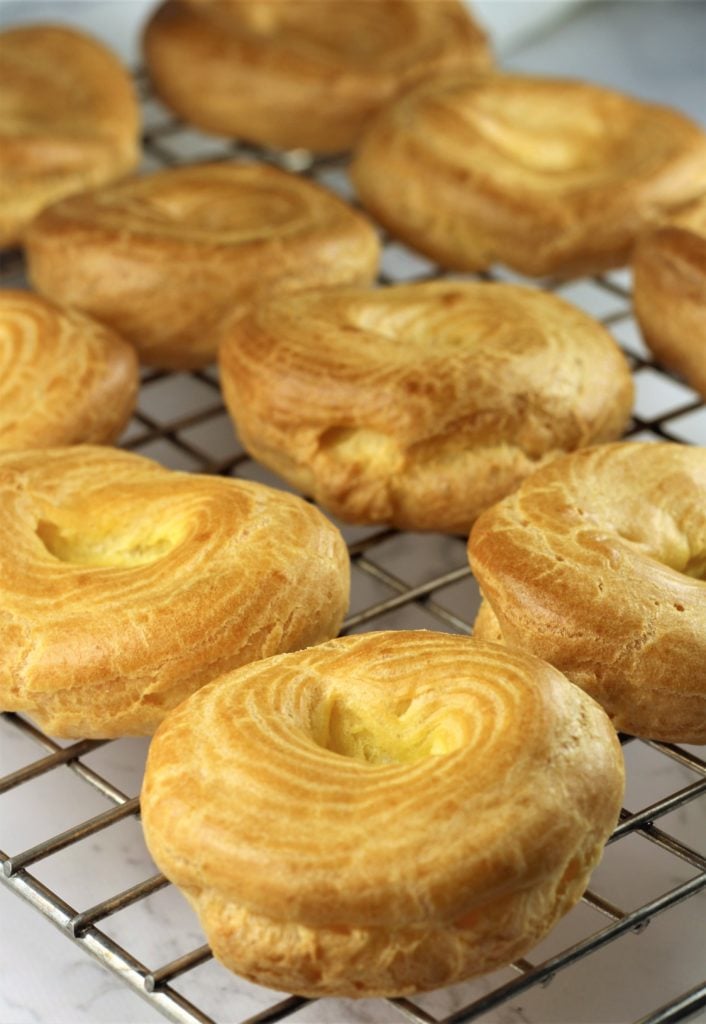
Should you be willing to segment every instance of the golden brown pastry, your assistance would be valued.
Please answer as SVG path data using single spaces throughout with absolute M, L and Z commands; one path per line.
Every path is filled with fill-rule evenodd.
M 560 458 L 525 481 L 516 493 L 482 515 L 470 535 L 470 562 L 487 603 L 473 633 L 483 639 L 502 639 L 508 646 L 543 657 L 602 704 L 618 729 L 638 736 L 672 742 L 706 743 L 706 449 L 665 443 L 624 443 L 597 447 Z
M 224 313 L 240 313 L 251 306 L 258 290 L 276 287 L 291 290 L 319 285 L 369 282 L 375 276 L 379 255 L 378 237 L 369 223 L 337 197 L 302 178 L 263 164 L 221 164 L 172 169 L 67 199 L 45 210 L 30 228 L 27 240 L 30 276 L 37 289 L 50 298 L 93 315 L 132 341 L 144 363 L 176 368 L 198 367 L 216 358 L 216 329 Z
M 254 659 L 316 643 L 337 634 L 347 604 L 349 565 L 341 534 L 316 509 L 294 496 L 241 480 L 173 472 L 139 456 L 109 448 L 77 447 L 0 454 L 0 709 L 26 712 L 48 732 L 60 736 L 106 737 L 151 733 L 169 709 L 214 677 Z
M 0 450 L 69 445 L 81 442 L 108 443 L 116 440 L 128 420 L 136 402 L 139 382 L 137 358 L 133 349 L 115 333 L 80 314 L 62 309 L 41 297 L 25 291 L 0 290 Z
M 706 398 L 706 196 L 669 222 L 639 239 L 633 258 L 634 287 L 633 297 L 636 316 L 647 344 L 661 362 L 680 373 L 691 386 Z
M 20 243 L 25 227 L 40 209 L 66 195 L 116 179 L 135 168 L 139 155 L 139 117 L 137 101 L 129 76 L 113 54 L 98 41 L 74 29 L 55 25 L 34 25 L 0 31 L 0 247 Z
M 485 77 L 456 73 L 422 85 L 385 109 L 374 121 L 357 150 L 351 173 L 364 205 L 394 234 L 446 266 L 467 270 L 480 270 L 497 261 L 525 274 L 569 276 L 600 271 L 627 262 L 635 237 L 664 214 L 706 192 L 706 134 L 694 123 L 673 109 L 636 100 L 615 91 L 576 81 L 516 75 Z
M 534 945 L 580 897 L 619 813 L 624 769 L 616 735 L 602 709 L 551 667 L 533 658 L 457 635 L 396 631 L 349 636 L 294 654 L 263 660 L 215 681 L 168 716 L 152 741 L 142 794 L 142 820 L 149 849 L 161 870 L 183 890 L 196 910 L 217 959 L 258 984 L 311 996 L 399 995 L 446 985 L 509 963 Z
M 485 71 L 492 64 L 486 37 L 458 0 L 303 0 L 243 0 L 192 2 L 169 0 L 156 10 L 145 31 L 144 48 L 148 69 L 159 96 L 182 117 L 207 130 L 268 146 L 334 152 L 350 148 L 372 115 L 395 94 L 422 78 L 459 66 Z
M 369 523 L 386 522 L 402 528 L 466 533 L 479 512 L 514 489 L 529 472 L 559 452 L 620 436 L 631 410 L 633 387 L 626 360 L 607 332 L 588 316 L 553 295 L 513 285 L 446 281 L 375 289 L 312 290 L 298 295 L 271 296 L 247 317 L 224 326 L 220 354 L 222 389 L 243 443 L 255 457 L 344 520 Z

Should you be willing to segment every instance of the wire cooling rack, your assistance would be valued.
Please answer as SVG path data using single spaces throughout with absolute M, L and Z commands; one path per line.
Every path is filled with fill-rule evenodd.
M 692 1019 L 706 1006 L 706 981 L 699 973 L 700 950 L 706 949 L 706 764 L 694 749 L 623 739 L 628 771 L 627 805 L 583 900 L 529 956 L 486 978 L 408 1000 L 312 1001 L 251 986 L 217 966 L 185 901 L 155 870 L 141 840 L 138 796 L 146 743 L 137 740 L 56 742 L 19 715 L 5 713 L 0 720 L 0 743 L 15 752 L 18 766 L 0 780 L 0 819 L 11 848 L 1 852 L 3 882 L 52 921 L 85 952 L 98 959 L 167 1018 L 185 1024 L 263 1024 L 289 1018 L 296 1022 L 409 1021 L 419 1024 L 454 1024 L 477 1020 L 503 1022 L 636 1021 L 654 1024 Z M 342 526 L 352 558 L 352 604 L 343 632 L 405 627 L 469 633 L 480 597 L 467 564 L 464 538 Z M 232 475 L 285 486 L 244 452 L 223 409 L 216 367 L 188 373 L 144 371 L 138 409 L 121 441 L 122 446 L 181 470 Z M 631 313 L 629 273 L 625 271 L 563 284 L 540 283 L 588 311 L 610 329 L 632 363 L 637 396 L 630 437 L 706 444 L 706 406 L 688 387 L 656 365 L 644 347 Z M 202 160 L 261 159 L 303 174 L 349 199 L 353 199 L 342 159 L 312 159 L 306 152 L 270 153 L 207 136 L 178 122 L 149 93 L 145 76 L 137 75 L 145 107 L 144 171 Z M 443 278 L 445 272 L 389 238 L 385 238 L 380 283 Z M 0 286 L 24 285 L 23 259 L 18 253 L 2 256 Z M 29 807 L 32 827 L 12 831 L 20 807 Z M 95 810 L 77 822 L 69 817 L 76 806 Z M 486 279 L 521 280 L 500 270 Z M 391 808 L 391 828 L 403 826 Z

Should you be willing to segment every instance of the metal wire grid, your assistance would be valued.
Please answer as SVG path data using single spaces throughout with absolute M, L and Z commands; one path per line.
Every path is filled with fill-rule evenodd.
M 103 832 L 110 839 L 119 823 L 139 815 L 138 795 L 125 793 L 106 773 L 89 766 L 88 759 L 109 741 L 55 742 L 18 714 L 3 714 L 0 735 L 21 735 L 47 752 L 0 779 L 0 798 L 66 768 L 108 803 L 110 808 L 13 854 L 0 851 L 4 882 L 171 1020 L 187 1024 L 217 1024 L 224 1019 L 212 1016 L 179 989 L 212 957 L 208 946 L 196 943 L 174 959 L 147 962 L 106 931 L 106 925 L 170 884 L 156 873 L 80 910 L 30 870 L 65 850 L 76 851 L 84 840 Z M 643 930 L 649 921 L 706 891 L 706 856 L 657 822 L 678 810 L 692 809 L 706 797 L 706 763 L 694 751 L 662 743 L 648 743 L 624 738 L 625 750 L 641 746 L 665 763 L 682 766 L 691 780 L 632 811 L 625 810 L 609 844 L 639 836 L 638 859 L 649 843 L 680 866 L 677 884 L 650 894 L 627 909 L 592 887 L 582 900 L 604 923 L 534 963 L 522 958 L 505 971 L 498 984 L 470 989 L 450 1012 L 440 1011 L 424 998 L 379 1000 L 378 1021 L 408 1020 L 420 1024 L 455 1024 L 490 1017 L 493 1011 L 538 988 L 630 932 Z M 344 527 L 352 563 L 354 601 L 343 632 L 406 625 L 470 633 L 478 600 L 461 539 L 402 534 L 386 529 Z M 138 410 L 121 443 L 175 468 L 248 477 L 283 486 L 249 458 L 237 441 L 223 407 L 215 367 L 189 373 L 144 372 Z M 630 359 L 639 395 L 629 436 L 706 443 L 706 405 L 688 388 L 657 366 L 643 346 L 631 315 L 629 280 L 624 272 L 565 285 L 542 284 L 585 307 L 610 328 Z M 138 75 L 145 111 L 145 171 L 197 160 L 262 159 L 301 173 L 351 199 L 342 159 L 311 159 L 305 152 L 270 153 L 203 135 L 179 123 L 150 96 L 145 76 Z M 380 281 L 425 280 L 450 276 L 386 237 Z M 706 1006 L 706 980 L 668 997 L 639 1020 L 639 1024 L 665 1024 L 690 1018 Z M 263 1024 L 284 1019 L 317 1019 L 305 1012 L 312 1000 L 273 995 L 269 1007 L 238 1018 L 241 1024 Z M 24 280 L 21 255 L 5 255 L 0 270 L 0 285 L 13 286 Z M 416 567 L 417 554 L 424 548 L 424 573 Z M 485 278 L 515 279 L 515 275 L 498 272 Z M 349 1019 L 344 1006 L 340 1019 Z

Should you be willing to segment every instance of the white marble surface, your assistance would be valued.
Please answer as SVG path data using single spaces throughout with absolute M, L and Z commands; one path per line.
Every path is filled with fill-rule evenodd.
M 495 35 L 508 67 L 587 77 L 677 106 L 705 120 L 706 5 L 697 3 L 629 1 L 585 4 L 565 21 L 567 5 L 491 2 L 474 5 Z M 483 1018 L 493 1024 L 627 1024 L 695 983 L 702 974 L 706 936 L 706 900 L 701 897 L 665 913 L 639 936 L 631 934 L 557 977 L 552 984 L 518 998 Z M 5 887 L 0 885 L 0 1024 L 144 1024 L 164 1018 Z M 38 864 L 32 871 L 79 911 L 155 872 L 135 820 L 131 819 Z M 13 854 L 110 806 L 64 767 L 0 798 L 0 849 Z M 178 893 L 171 886 L 101 924 L 106 932 L 153 968 L 204 942 L 198 923 Z M 591 887 L 627 910 L 691 877 L 695 871 L 637 836 L 611 845 Z M 138 27 L 151 4 L 143 0 L 80 2 L 14 0 L 0 4 L 0 25 L 50 17 L 89 26 L 130 60 L 136 59 Z M 276 1001 L 280 996 L 239 981 L 211 961 L 177 981 L 174 987 L 219 1022 L 234 1022 Z M 411 584 L 466 564 L 463 543 L 456 538 L 395 536 L 375 550 L 383 569 Z M 626 747 L 628 771 L 627 807 L 634 811 L 696 780 L 696 775 L 640 743 Z M 138 793 L 146 743 L 125 739 L 94 752 L 85 760 L 131 796 Z M 638 371 L 637 411 L 643 415 L 682 408 L 695 397 L 682 385 L 649 368 Z M 212 399 L 208 388 L 186 377 L 146 388 L 143 400 L 152 416 L 168 418 L 173 404 L 197 410 Z M 348 1021 L 392 1022 L 390 1007 L 376 1000 L 345 1004 L 332 999 L 304 1008 L 292 1020 L 332 1024 Z M 579 906 L 529 958 L 536 962 L 602 926 L 605 920 L 589 907 Z M 659 823 L 679 839 L 706 854 L 706 798 L 701 798 Z M 418 1004 L 439 1017 L 514 974 L 509 972 L 417 999 Z M 0 721 L 0 776 L 40 755 L 38 748 Z M 587 281 L 566 285 L 561 294 L 599 316 L 619 312 L 621 301 Z M 190 442 L 226 457 L 238 447 L 227 419 L 191 428 Z M 468 620 L 477 597 L 469 580 L 447 586 L 436 598 L 441 607 Z M 354 570 L 353 612 L 392 595 L 390 585 Z M 670 420 L 670 429 L 683 440 L 706 444 L 706 411 L 702 408 Z M 372 625 L 441 627 L 428 611 L 418 608 L 390 613 Z M 644 347 L 631 319 L 623 316 L 612 329 L 627 350 L 644 356 Z M 424 261 L 400 248 L 389 259 L 398 278 L 423 272 Z M 160 441 L 147 454 L 190 469 L 187 455 Z M 194 158 L 218 142 L 193 132 Z M 268 474 L 250 465 L 243 473 L 267 480 Z M 366 532 L 347 528 L 349 540 Z

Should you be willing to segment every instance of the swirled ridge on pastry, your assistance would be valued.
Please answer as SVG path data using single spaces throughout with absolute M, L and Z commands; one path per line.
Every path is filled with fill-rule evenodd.
M 130 78 L 113 54 L 98 41 L 74 29 L 56 25 L 32 25 L 0 31 L 0 247 L 20 242 L 25 228 L 40 209 L 66 195 L 113 180 L 131 171 L 137 164 L 139 152 L 139 118 L 137 102 Z
M 646 234 L 638 241 L 633 256 L 633 297 L 635 312 L 647 345 L 664 364 L 678 371 L 693 388 L 706 398 L 706 198 L 702 198 L 652 232 Z
M 152 741 L 142 795 L 142 820 L 149 849 L 163 872 L 182 889 L 199 914 L 214 953 L 226 966 L 260 984 L 308 995 L 396 995 L 443 986 L 509 963 L 536 943 L 580 897 L 618 815 L 623 787 L 622 759 L 615 732 L 601 708 L 552 668 L 536 659 L 464 637 L 426 632 L 395 631 L 346 637 L 303 651 L 262 661 L 225 676 L 187 701 L 167 718 Z
M 706 192 L 706 134 L 693 122 L 673 109 L 641 101 L 599 86 L 577 81 L 515 75 L 478 76 L 453 74 L 422 85 L 386 108 L 373 122 L 356 151 L 352 174 L 363 204 L 392 232 L 445 266 L 476 271 L 499 261 L 525 274 L 570 276 L 603 270 L 627 262 L 636 236 L 660 217 Z
M 83 442 L 106 443 L 114 441 L 123 429 L 134 407 L 138 389 L 138 364 L 134 350 L 115 333 L 78 313 L 62 309 L 41 297 L 25 291 L 0 290 L 0 449 L 45 447 Z
M 482 639 L 500 639 L 513 648 L 531 652 L 553 664 L 604 706 L 617 728 L 642 737 L 674 742 L 706 743 L 706 449 L 667 443 L 627 443 L 601 446 L 564 456 L 527 479 L 516 493 L 481 515 L 470 536 L 469 559 L 486 601 L 473 632 Z
M 189 3 L 169 0 L 156 9 L 146 28 L 144 40 L 145 55 L 151 78 L 160 97 L 184 118 L 212 132 L 234 135 L 267 146 L 333 152 L 350 148 L 372 115 L 398 92 L 421 79 L 457 66 L 486 71 L 492 61 L 486 39 L 463 5 L 455 0 L 376 0 L 350 3 L 345 0 L 257 0 Z
M 378 238 L 368 221 L 332 194 L 302 178 L 263 164 L 187 165 L 63 200 L 44 211 L 32 226 L 27 239 L 30 275 L 38 290 L 52 299 L 86 312 L 115 329 L 136 346 L 142 362 L 177 368 L 203 366 L 216 356 L 215 329 L 225 312 L 240 312 L 250 307 L 258 290 L 273 287 L 289 289 L 350 283 L 368 283 L 376 274 L 379 250 Z
M 224 671 L 262 657 L 316 643 L 336 634 L 348 602 L 348 556 L 339 532 L 312 506 L 286 493 L 240 480 L 173 472 L 139 456 L 108 448 L 78 447 L 0 454 L 0 708 L 27 712 L 47 731 L 55 735 L 104 737 L 151 732 L 171 707 Z
M 376 289 L 313 290 L 293 296 L 272 296 L 245 318 L 224 326 L 220 351 L 221 381 L 226 401 L 241 438 L 253 455 L 343 519 L 361 522 L 388 522 L 403 528 L 467 532 L 479 512 L 511 491 L 538 465 L 562 451 L 619 436 L 628 417 L 634 391 L 626 361 L 605 329 L 560 298 L 531 289 L 507 284 L 435 282 Z

